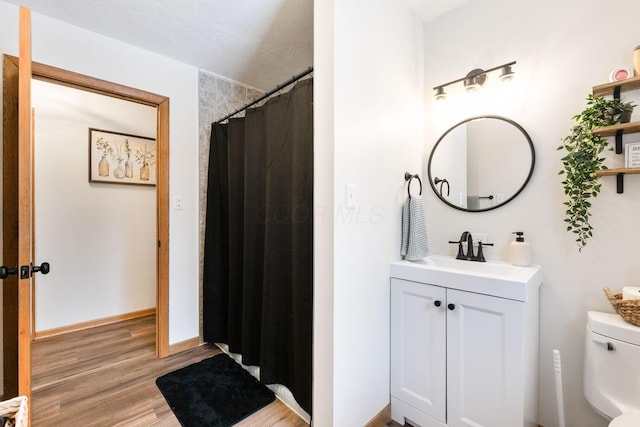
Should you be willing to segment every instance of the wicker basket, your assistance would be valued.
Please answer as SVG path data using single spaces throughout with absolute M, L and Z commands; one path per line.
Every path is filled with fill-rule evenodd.
M 15 427 L 26 427 L 28 424 L 28 415 L 27 398 L 24 396 L 19 396 L 12 399 L 0 402 L 0 417 L 11 418 L 15 420 Z
M 608 288 L 603 288 L 604 291 L 609 301 L 617 313 L 627 322 L 640 327 L 640 300 L 622 300 L 622 294 L 612 294 Z

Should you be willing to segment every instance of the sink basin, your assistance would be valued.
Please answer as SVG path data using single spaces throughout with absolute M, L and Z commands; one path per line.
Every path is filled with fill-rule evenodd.
M 451 257 L 437 256 L 430 256 L 416 262 L 419 263 L 444 268 L 460 270 L 482 274 L 511 275 L 521 273 L 521 268 L 507 263 L 497 262 L 472 262 L 464 260 L 460 260 Z
M 417 261 L 398 261 L 391 264 L 391 277 L 406 280 L 443 286 L 450 288 L 522 301 L 526 301 L 532 295 L 538 295 L 537 289 L 542 284 L 542 272 L 540 267 L 535 265 L 525 267 L 515 266 L 506 262 L 488 261 L 483 263 L 456 259 L 452 257 L 433 255 Z

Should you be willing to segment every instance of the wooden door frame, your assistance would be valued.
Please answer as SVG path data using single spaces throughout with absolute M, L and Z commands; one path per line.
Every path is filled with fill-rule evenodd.
M 156 215 L 157 250 L 156 263 L 157 282 L 156 287 L 156 355 L 161 358 L 170 355 L 169 338 L 169 179 L 169 98 L 167 97 L 61 69 L 33 62 L 32 67 L 32 78 L 104 95 L 142 104 L 157 108 L 157 129 L 156 138 L 157 142 Z M 7 145 L 7 139 L 17 133 L 17 115 L 13 108 L 8 108 L 4 105 L 4 140 Z M 17 57 L 4 54 L 4 72 L 19 72 L 19 61 Z M 14 208 L 5 204 L 3 210 Z M 5 92 L 12 89 L 4 87 Z M 15 126 L 15 132 L 11 128 Z

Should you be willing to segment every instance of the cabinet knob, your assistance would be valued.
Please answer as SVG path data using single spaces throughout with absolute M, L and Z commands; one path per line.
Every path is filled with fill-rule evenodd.
M 434 304 L 436 307 L 440 307 L 441 305 L 441 301 L 437 300 L 434 302 Z
M 448 309 L 450 310 L 454 310 L 455 308 L 455 304 L 451 303 L 449 304 L 448 305 Z

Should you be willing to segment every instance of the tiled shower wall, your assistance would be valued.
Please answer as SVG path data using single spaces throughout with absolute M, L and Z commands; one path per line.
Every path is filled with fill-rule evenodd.
M 263 92 L 204 70 L 199 70 L 199 204 L 200 248 L 199 252 L 200 260 L 200 281 L 202 285 L 203 257 L 205 222 L 207 184 L 209 151 L 211 124 L 215 121 L 243 106 L 260 96 Z M 200 330 L 202 330 L 202 286 L 200 286 Z

